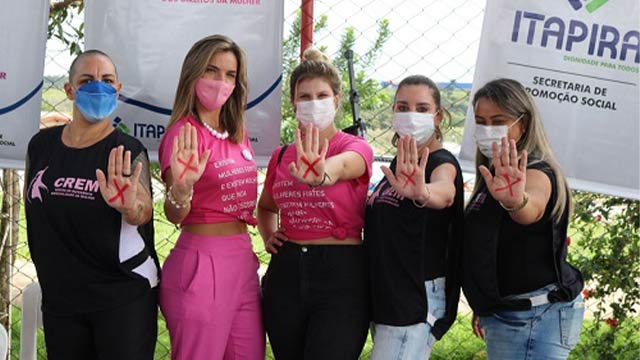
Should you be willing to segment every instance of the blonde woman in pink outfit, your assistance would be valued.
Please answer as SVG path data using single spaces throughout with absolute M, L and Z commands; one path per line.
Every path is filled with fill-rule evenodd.
M 340 78 L 337 71 L 322 54 L 315 50 L 307 50 L 304 55 L 305 59 L 292 73 L 290 83 L 291 97 L 299 124 L 294 145 L 276 148 L 269 163 L 264 187 L 258 206 L 258 225 L 267 250 L 273 254 L 263 282 L 264 310 L 265 325 L 276 359 L 357 359 L 366 339 L 369 320 L 369 298 L 365 255 L 361 246 L 365 204 L 370 176 L 373 152 L 365 140 L 345 133 L 337 129 L 334 123 L 335 113 L 340 101 Z
M 184 60 L 168 130 L 162 140 L 159 151 L 162 174 L 167 190 L 164 213 L 172 223 L 181 224 L 181 233 L 176 245 L 164 264 L 160 290 L 160 303 L 170 334 L 173 360 L 264 359 L 265 339 L 262 323 L 259 282 L 257 274 L 258 262 L 253 252 L 247 226 L 257 224 L 253 214 L 257 196 L 257 169 L 243 120 L 247 89 L 247 76 L 245 56 L 241 48 L 229 38 L 214 34 L 195 43 Z

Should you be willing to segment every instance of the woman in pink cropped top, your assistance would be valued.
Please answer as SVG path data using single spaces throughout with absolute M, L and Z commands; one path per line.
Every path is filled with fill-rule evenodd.
M 263 280 L 263 308 L 265 325 L 275 357 L 281 359 L 357 359 L 366 339 L 369 320 L 369 301 L 367 272 L 364 255 L 361 245 L 365 206 L 373 156 L 372 149 L 364 139 L 347 134 L 337 129 L 334 123 L 335 112 L 340 102 L 340 77 L 335 67 L 317 50 L 305 50 L 305 59 L 292 73 L 290 83 L 291 97 L 299 124 L 294 144 L 277 148 L 270 159 L 263 191 L 258 204 L 258 226 L 266 248 L 272 255 L 268 270 Z
M 165 213 L 170 222 L 181 225 L 181 235 L 164 264 L 160 288 L 160 305 L 170 333 L 172 360 L 195 360 L 233 358 L 252 359 L 264 359 L 265 339 L 262 323 L 259 282 L 257 274 L 258 262 L 253 252 L 247 226 L 257 224 L 253 214 L 257 196 L 257 170 L 253 153 L 243 121 L 247 95 L 247 75 L 245 55 L 241 48 L 229 38 L 214 34 L 195 43 L 185 58 L 178 83 L 172 117 L 159 149 L 162 176 L 166 186 Z

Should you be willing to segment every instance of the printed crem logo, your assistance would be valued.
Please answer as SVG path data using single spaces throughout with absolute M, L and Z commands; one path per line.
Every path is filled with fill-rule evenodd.
M 568 0 L 569 4 L 573 7 L 573 9 L 577 11 L 583 8 L 583 2 L 586 3 L 584 6 L 586 10 L 590 13 L 592 13 L 598 9 L 603 5 L 609 1 L 607 0 Z
M 44 183 L 42 179 L 48 167 L 47 167 L 37 172 L 30 184 L 27 192 L 27 196 L 30 203 L 33 199 L 39 199 L 42 203 L 43 201 L 42 195 L 41 191 L 44 190 L 48 192 L 48 187 Z

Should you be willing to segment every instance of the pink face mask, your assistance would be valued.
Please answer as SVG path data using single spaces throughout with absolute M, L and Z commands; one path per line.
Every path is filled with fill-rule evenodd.
M 208 110 L 215 110 L 220 109 L 230 96 L 234 90 L 235 86 L 222 81 L 206 78 L 200 78 L 195 84 L 196 95 L 201 104 Z

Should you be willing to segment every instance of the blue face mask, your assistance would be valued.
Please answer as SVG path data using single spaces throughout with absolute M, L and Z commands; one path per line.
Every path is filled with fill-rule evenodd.
M 102 81 L 90 81 L 76 90 L 76 98 L 75 103 L 77 107 L 87 120 L 94 123 L 102 120 L 112 114 L 117 105 L 117 92 L 114 87 Z

